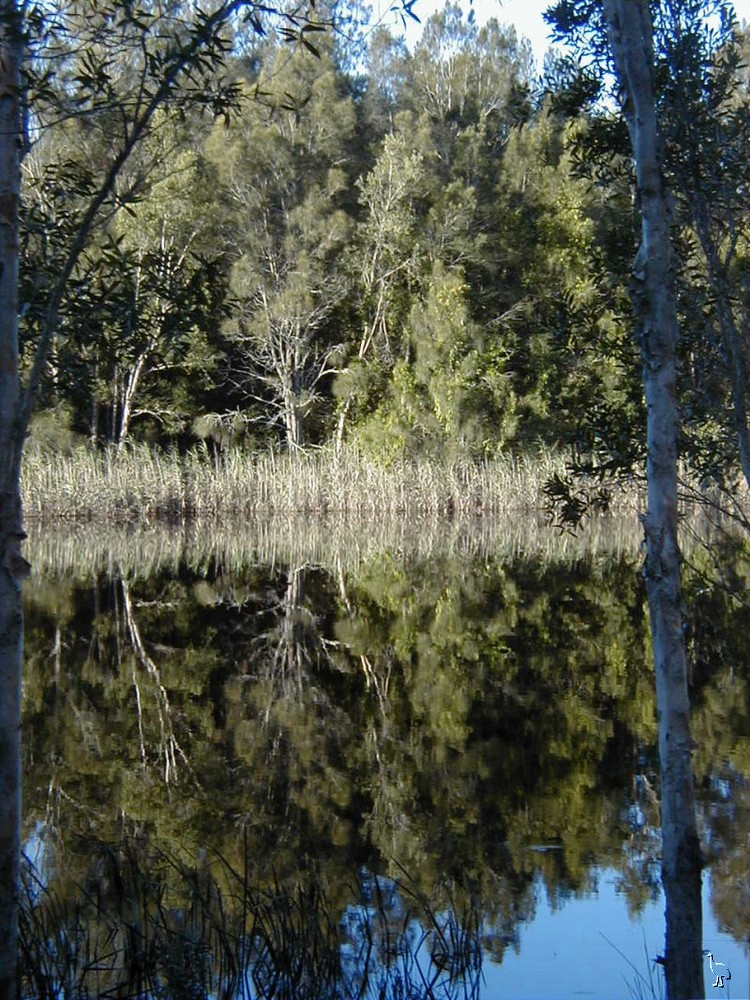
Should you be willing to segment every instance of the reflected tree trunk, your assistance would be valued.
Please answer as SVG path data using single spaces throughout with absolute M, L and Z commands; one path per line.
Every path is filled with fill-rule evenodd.
M 306 605 L 305 582 L 306 565 L 288 567 L 285 592 L 276 609 L 277 619 L 274 627 L 259 637 L 267 647 L 262 659 L 262 677 L 268 684 L 268 700 L 264 712 L 264 721 L 268 722 L 277 701 L 301 702 L 314 683 L 310 670 L 328 654 L 314 615 Z
M 691 751 L 690 720 L 680 572 L 681 560 L 677 536 L 677 438 L 679 419 L 676 391 L 676 354 L 678 331 L 668 202 L 662 178 L 657 117 L 653 83 L 653 30 L 648 0 L 605 0 L 604 11 L 617 74 L 625 100 L 624 107 L 633 152 L 641 213 L 641 245 L 634 267 L 632 289 L 637 332 L 640 344 L 647 415 L 647 454 L 648 510 L 643 520 L 647 552 L 644 570 L 649 608 L 657 694 L 661 788 L 662 878 L 666 901 L 666 936 L 665 969 L 669 999 L 704 996 L 702 942 L 701 874 L 702 860 L 697 831 Z
M 145 768 L 147 762 L 145 736 L 143 703 L 137 674 L 136 665 L 140 665 L 146 672 L 152 684 L 159 725 L 159 752 L 164 764 L 163 776 L 166 786 L 178 779 L 178 755 L 190 770 L 189 761 L 174 732 L 173 715 L 170 705 L 168 692 L 162 681 L 160 669 L 148 652 L 142 638 L 134 610 L 134 606 L 128 583 L 123 578 L 121 583 L 124 606 L 124 613 L 129 639 L 134 655 L 132 670 L 133 685 L 136 701 L 141 757 Z
M 304 567 L 296 567 L 289 570 L 286 589 L 282 605 L 283 615 L 275 658 L 275 666 L 278 676 L 282 681 L 282 688 L 287 695 L 294 691 L 295 697 L 301 697 L 304 689 L 304 683 L 311 659 L 308 644 L 309 637 L 308 632 L 312 622 L 304 607 L 305 592 L 304 581 Z

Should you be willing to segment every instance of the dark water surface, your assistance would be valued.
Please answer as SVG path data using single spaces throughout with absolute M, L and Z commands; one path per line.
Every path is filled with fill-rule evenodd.
M 174 986 L 192 975 L 188 954 L 208 984 L 216 934 L 244 913 L 233 947 L 245 947 L 249 974 L 235 978 L 235 996 L 445 996 L 520 997 L 660 995 L 663 922 L 659 882 L 658 773 L 654 692 L 636 526 L 597 525 L 590 537 L 572 539 L 535 525 L 287 526 L 217 528 L 204 535 L 155 532 L 112 536 L 91 530 L 31 538 L 35 573 L 27 592 L 24 703 L 25 842 L 37 868 L 28 906 L 56 943 L 97 939 L 99 956 L 67 961 L 91 996 L 102 995 L 102 955 L 109 955 L 108 995 L 127 996 L 122 924 L 143 934 L 156 972 L 148 995 L 200 996 Z M 687 549 L 696 774 L 702 831 L 707 856 L 704 945 L 732 970 L 731 990 L 715 989 L 707 967 L 708 995 L 748 996 L 750 743 L 750 609 L 728 592 L 747 580 L 747 565 L 729 542 Z M 148 912 L 181 943 L 178 959 L 148 925 Z

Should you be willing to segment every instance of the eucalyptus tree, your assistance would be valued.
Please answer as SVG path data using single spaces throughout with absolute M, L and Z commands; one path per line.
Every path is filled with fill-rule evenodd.
M 396 115 L 404 109 L 407 98 L 411 57 L 403 37 L 395 36 L 382 25 L 373 31 L 368 41 L 366 56 L 366 72 L 361 103 L 368 141 L 375 145 L 383 140 L 384 136 L 394 129 Z
M 360 218 L 349 263 L 359 295 L 355 310 L 361 332 L 358 345 L 350 344 L 349 359 L 333 387 L 340 400 L 337 443 L 340 447 L 345 428 L 372 452 L 391 455 L 396 451 L 442 450 L 444 446 L 481 455 L 492 449 L 493 434 L 486 427 L 479 433 L 482 406 L 487 424 L 497 417 L 496 445 L 507 438 L 512 416 L 498 417 L 498 400 L 506 396 L 502 358 L 488 355 L 490 337 L 482 335 L 478 323 L 487 323 L 487 291 L 495 276 L 486 250 L 493 224 L 494 186 L 502 150 L 521 109 L 531 70 L 529 53 L 512 32 L 493 20 L 480 29 L 455 4 L 431 17 L 412 56 L 381 32 L 371 48 L 364 108 L 387 133 L 379 147 L 373 167 L 360 183 Z M 438 386 L 440 359 L 449 357 L 452 336 L 456 336 L 454 376 L 463 386 L 450 394 L 455 404 L 451 417 L 437 401 L 445 389 Z M 457 311 L 441 315 L 435 294 L 445 280 L 444 293 L 456 304 L 455 289 L 465 285 Z M 428 315 L 441 325 L 437 353 Z M 458 313 L 468 322 L 469 336 L 461 333 Z M 470 422 L 475 428 L 470 445 L 465 436 Z M 470 397 L 479 406 L 469 417 Z M 452 437 L 460 424 L 465 430 Z
M 213 113 L 229 115 L 240 93 L 223 72 L 234 20 L 240 18 L 260 28 L 258 5 L 248 0 L 215 0 L 206 11 L 188 3 L 133 3 L 107 0 L 91 4 L 72 3 L 61 8 L 42 3 L 2 0 L 0 7 L 0 415 L 0 794 L 4 803 L 0 827 L 0 998 L 15 996 L 20 812 L 20 703 L 23 631 L 21 585 L 30 568 L 20 551 L 24 535 L 19 484 L 23 447 L 32 410 L 64 310 L 69 289 L 96 228 L 138 196 L 140 177 L 127 175 L 126 165 L 154 127 L 158 109 L 202 107 Z M 106 139 L 68 181 L 72 214 L 67 235 L 35 300 L 19 303 L 19 212 L 22 195 L 21 161 L 36 136 L 73 118 L 81 119 Z M 23 386 L 19 374 L 19 314 L 23 315 L 33 341 Z M 304 39 L 310 25 L 303 13 L 282 16 L 286 31 Z
M 515 434 L 517 417 L 514 393 L 508 373 L 508 356 L 496 339 L 471 317 L 469 287 L 460 268 L 448 268 L 438 261 L 429 273 L 424 290 L 412 297 L 411 306 L 403 322 L 402 338 L 409 356 L 395 359 L 387 392 L 368 416 L 356 428 L 355 439 L 386 461 L 404 455 L 414 458 L 425 455 L 468 462 L 493 455 Z
M 201 189 L 196 151 L 191 150 L 186 132 L 165 122 L 139 152 L 137 168 L 145 173 L 140 198 L 105 222 L 80 258 L 71 280 L 40 388 L 40 405 L 71 414 L 74 431 L 87 431 L 92 444 L 104 440 L 121 448 L 129 438 L 133 422 L 152 439 L 173 436 L 189 425 L 196 413 L 180 389 L 192 380 L 195 397 L 195 371 L 202 373 L 204 394 L 210 390 L 213 351 L 209 342 L 210 331 L 220 320 L 225 284 L 218 255 L 207 237 L 211 230 L 197 192 Z M 65 225 L 76 217 L 64 204 L 71 199 L 66 187 L 59 188 L 60 174 L 55 157 L 64 153 L 64 145 L 48 140 L 43 151 L 35 151 L 25 175 L 25 212 L 22 221 L 23 264 L 20 293 L 33 303 L 37 292 L 54 274 L 55 260 L 67 237 Z
M 2 214 L 0 221 L 0 795 L 4 805 L 0 822 L 0 997 L 5 1000 L 15 997 L 20 841 L 20 738 L 22 629 L 21 584 L 30 568 L 21 554 L 22 530 L 20 494 L 20 442 L 16 441 L 20 391 L 18 374 L 18 217 L 20 197 L 20 164 L 24 126 L 19 98 L 23 57 L 22 19 L 15 3 L 5 1 L 0 7 L 0 195 Z
M 207 394 L 212 374 L 212 356 L 216 355 L 209 342 L 210 329 L 221 321 L 225 288 L 218 250 L 209 238 L 213 235 L 205 199 L 200 199 L 201 173 L 197 149 L 192 148 L 186 130 L 165 124 L 145 150 L 154 157 L 144 197 L 114 219 L 108 228 L 106 250 L 110 256 L 106 284 L 118 291 L 121 307 L 115 316 L 105 305 L 100 349 L 94 361 L 100 374 L 92 387 L 92 408 L 104 401 L 109 412 L 110 438 L 120 449 L 129 438 L 134 419 L 147 420 L 155 432 L 165 436 L 180 433 L 196 414 L 179 395 L 178 388 L 196 369 L 202 374 L 202 391 Z M 87 312 L 79 309 L 78 342 L 86 344 Z M 97 427 L 92 415 L 92 438 L 97 437 Z M 158 144 L 158 151 L 148 148 Z
M 605 0 L 604 14 L 614 65 L 625 101 L 623 109 L 631 140 L 641 215 L 641 243 L 633 268 L 633 305 L 642 358 L 643 383 L 647 410 L 647 455 L 648 509 L 643 521 L 647 553 L 644 571 L 648 596 L 659 710 L 661 718 L 659 740 L 661 771 L 662 872 L 668 910 L 665 964 L 669 997 L 685 997 L 703 992 L 702 956 L 695 943 L 700 941 L 702 926 L 700 882 L 701 855 L 697 832 L 691 754 L 690 718 L 677 523 L 678 478 L 677 449 L 679 418 L 676 388 L 676 365 L 679 330 L 675 296 L 673 247 L 671 242 L 669 195 L 663 179 L 659 121 L 654 83 L 654 41 L 652 15 L 648 3 Z
M 450 3 L 426 22 L 422 36 L 406 69 L 407 86 L 403 98 L 405 108 L 411 111 L 426 134 L 424 142 L 431 183 L 427 226 L 432 255 L 447 265 L 470 264 L 475 268 L 482 261 L 481 244 L 486 239 L 498 165 L 513 127 L 530 115 L 531 56 L 527 43 L 519 41 L 514 31 L 491 19 L 481 28 L 464 16 L 460 6 Z M 471 282 L 475 292 L 482 282 Z
M 609 221 L 602 217 L 599 194 L 587 178 L 579 177 L 572 151 L 586 124 L 579 116 L 565 121 L 546 100 L 527 123 L 512 130 L 497 168 L 491 225 L 485 239 L 486 290 L 483 314 L 505 356 L 507 372 L 516 398 L 517 440 L 590 444 L 608 427 L 632 436 L 638 409 L 633 397 L 639 400 L 637 379 L 628 371 L 637 355 L 620 315 L 626 303 L 627 283 L 601 241 Z M 620 228 L 630 212 L 629 191 L 626 206 L 614 209 Z
M 402 346 L 401 330 L 412 292 L 424 270 L 427 253 L 422 236 L 417 204 L 424 195 L 426 175 L 423 154 L 415 145 L 409 133 L 413 120 L 411 115 L 401 114 L 396 121 L 396 129 L 386 135 L 374 166 L 357 184 L 364 214 L 355 231 L 355 250 L 349 257 L 352 275 L 360 294 L 361 333 L 358 345 L 350 347 L 352 356 L 339 373 L 334 389 L 340 400 L 336 434 L 336 451 L 341 450 L 351 409 L 370 403 L 377 390 L 379 369 L 389 364 Z
M 750 331 L 748 257 L 750 250 L 746 229 L 750 213 L 750 94 L 742 78 L 743 55 L 741 38 L 732 29 L 732 14 L 729 5 L 720 5 L 712 27 L 699 23 L 690 4 L 672 15 L 680 28 L 669 37 L 666 55 L 674 71 L 664 80 L 662 101 L 670 109 L 665 121 L 668 172 L 674 179 L 677 218 L 684 224 L 684 245 L 690 254 L 683 279 L 687 299 L 700 302 L 703 322 L 690 346 L 701 362 L 698 377 L 708 381 L 705 405 L 720 427 L 733 446 L 728 448 L 714 434 L 712 442 L 720 454 L 701 456 L 703 469 L 721 483 L 727 478 L 721 459 L 721 450 L 731 458 L 730 471 L 738 462 L 746 484 L 750 484 Z M 723 373 L 728 405 L 722 406 L 721 387 L 710 374 L 712 367 Z
M 667 903 L 665 970 L 669 997 L 703 995 L 700 874 L 703 862 L 696 825 L 680 551 L 678 541 L 678 439 L 681 425 L 677 371 L 680 324 L 676 293 L 679 264 L 676 251 L 674 200 L 694 197 L 695 192 L 680 187 L 681 172 L 671 168 L 676 145 L 689 158 L 697 154 L 692 147 L 702 140 L 702 131 L 689 128 L 691 116 L 706 121 L 695 77 L 678 58 L 690 49 L 690 37 L 707 31 L 706 23 L 717 16 L 724 29 L 732 22 L 728 5 L 719 2 L 655 3 L 644 0 L 604 0 L 603 4 L 565 0 L 552 7 L 547 16 L 592 60 L 598 58 L 614 71 L 624 120 L 630 141 L 640 227 L 640 245 L 633 264 L 631 292 L 635 333 L 640 350 L 646 411 L 648 509 L 643 518 L 646 552 L 644 571 L 649 607 L 659 715 L 659 745 L 661 778 L 662 877 Z M 711 57 L 710 44 L 701 55 Z
M 340 343 L 335 316 L 348 291 L 341 263 L 342 252 L 352 227 L 346 207 L 349 165 L 355 145 L 355 109 L 335 66 L 330 42 L 320 43 L 315 64 L 302 51 L 291 53 L 282 44 L 268 44 L 257 80 L 242 82 L 246 93 L 260 96 L 228 129 L 218 124 L 206 143 L 206 156 L 216 171 L 224 210 L 224 238 L 233 262 L 229 288 L 236 306 L 224 329 L 233 346 L 229 378 L 247 405 L 248 418 L 281 429 L 288 449 L 300 447 L 310 420 L 321 420 L 322 389 L 337 371 Z
M 515 30 L 501 25 L 493 18 L 480 28 L 457 4 L 449 2 L 442 10 L 432 15 L 426 23 L 421 37 L 408 64 L 408 101 L 415 111 L 426 114 L 436 126 L 436 137 L 443 136 L 442 146 L 458 133 L 460 129 L 486 116 L 497 115 L 505 119 L 507 129 L 509 122 L 508 110 L 529 85 L 532 71 L 532 56 L 528 42 L 518 40 Z

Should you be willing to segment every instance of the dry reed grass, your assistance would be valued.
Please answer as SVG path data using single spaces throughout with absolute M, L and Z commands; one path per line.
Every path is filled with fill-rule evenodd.
M 481 464 L 443 464 L 430 461 L 397 462 L 387 467 L 364 461 L 353 450 L 338 456 L 328 449 L 280 456 L 269 453 L 246 454 L 234 450 L 214 460 L 206 451 L 193 451 L 182 457 L 139 447 L 120 453 L 82 450 L 72 455 L 31 453 L 25 457 L 22 484 L 26 519 L 87 521 L 105 520 L 111 523 L 166 521 L 176 523 L 192 520 L 299 514 L 374 518 L 386 514 L 407 517 L 490 514 L 541 511 L 548 502 L 543 488 L 552 476 L 564 472 L 564 457 L 556 453 L 541 453 L 534 457 L 507 457 Z M 620 498 L 618 505 L 633 508 L 635 495 Z

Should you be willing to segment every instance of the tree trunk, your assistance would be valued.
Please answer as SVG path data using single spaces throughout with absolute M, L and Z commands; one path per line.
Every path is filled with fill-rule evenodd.
M 120 423 L 117 442 L 117 448 L 120 452 L 128 438 L 134 400 L 141 376 L 151 349 L 150 346 L 139 355 L 131 371 L 127 374 L 121 410 Z
M 357 356 L 359 361 L 364 361 L 378 329 L 382 330 L 387 343 L 387 329 L 385 319 L 386 295 L 384 286 L 381 281 L 381 285 L 375 317 L 365 332 L 361 340 Z M 354 397 L 350 391 L 346 396 L 338 418 L 335 445 L 335 455 L 340 455 L 343 449 L 346 422 Z
M 96 447 L 98 440 L 99 412 L 99 401 L 97 397 L 98 364 L 95 360 L 93 371 L 93 385 L 91 397 L 90 426 L 89 439 L 92 446 Z
M 23 537 L 20 491 L 20 443 L 17 423 L 20 393 L 18 369 L 18 284 L 20 168 L 22 136 L 20 104 L 22 47 L 19 14 L 14 0 L 0 0 L 0 1000 L 16 1000 L 16 983 L 20 846 L 21 779 L 20 774 L 21 678 L 23 647 L 22 580 L 29 570 L 19 551 Z
M 112 377 L 110 387 L 110 396 L 111 402 L 109 415 L 109 426 L 107 434 L 107 440 L 108 444 L 115 444 L 118 438 L 119 431 L 120 389 L 120 380 L 119 367 L 115 361 L 113 366 Z
M 348 414 L 351 404 L 353 398 L 351 394 L 347 394 L 339 414 L 337 425 L 335 443 L 335 455 L 339 457 L 343 449 L 345 430 L 345 426 Z
M 675 381 L 678 332 L 667 199 L 662 180 L 658 128 L 654 93 L 652 24 L 648 0 L 604 0 L 604 10 L 618 78 L 626 98 L 625 111 L 633 152 L 641 210 L 642 241 L 634 267 L 633 296 L 641 353 L 647 414 L 647 446 L 648 512 L 643 520 L 647 552 L 644 570 L 649 608 L 657 694 L 661 787 L 662 877 L 666 901 L 666 936 L 665 969 L 669 1000 L 704 996 L 702 945 L 701 877 L 702 860 L 697 832 L 691 755 L 690 716 L 680 574 L 681 560 L 677 537 L 677 435 L 679 423 Z
M 285 425 L 287 449 L 290 453 L 299 449 L 302 444 L 302 413 L 299 404 L 299 398 L 292 376 L 285 376 L 286 384 L 283 391 L 284 421 Z

